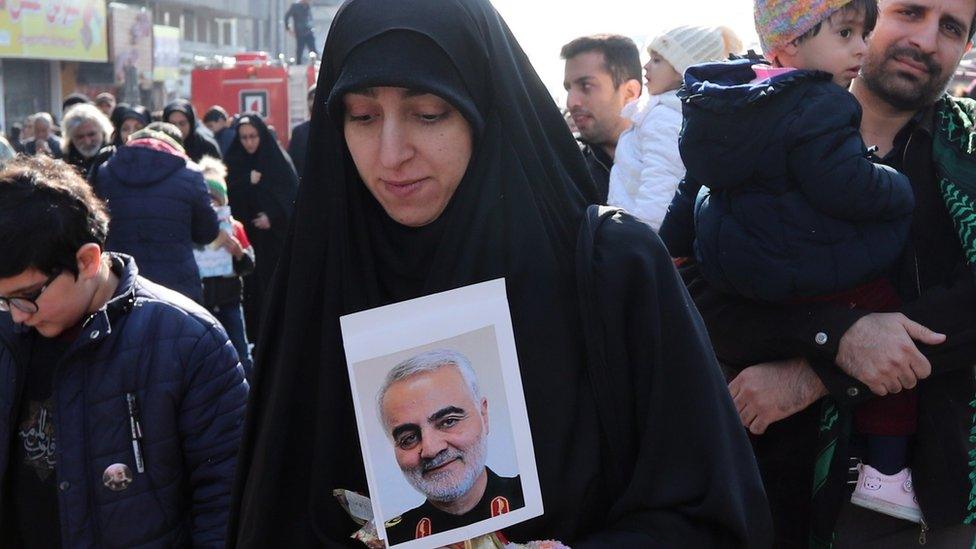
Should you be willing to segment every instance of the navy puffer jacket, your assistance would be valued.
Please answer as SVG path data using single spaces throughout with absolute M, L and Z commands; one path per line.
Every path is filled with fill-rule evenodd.
M 56 369 L 52 385 L 55 435 L 58 447 L 56 469 L 62 546 L 73 548 L 125 548 L 224 547 L 229 501 L 248 388 L 235 351 L 222 327 L 207 311 L 183 296 L 141 278 L 131 257 L 112 255 L 113 269 L 121 280 L 113 299 L 89 320 Z M 36 332 L 11 323 L 10 314 L 1 314 L 0 327 L 0 440 L 11 441 L 19 405 L 18 396 Z M 125 395 L 135 393 L 141 413 L 145 473 L 138 473 L 130 436 L 129 419 Z M 116 492 L 103 485 L 102 472 L 115 463 L 127 464 L 134 478 L 126 489 Z M 8 470 L 8 452 L 0 452 L 0 472 Z
M 202 283 L 193 253 L 194 244 L 205 245 L 216 239 L 219 233 L 219 221 L 211 203 L 210 196 L 200 170 L 184 158 L 159 150 L 129 145 L 119 149 L 111 159 L 100 167 L 95 184 L 95 193 L 107 202 L 111 219 L 106 249 L 130 255 L 138 260 L 142 275 L 159 284 L 182 293 L 198 302 L 202 302 Z
M 679 149 L 688 173 L 671 209 L 688 208 L 701 185 L 709 190 L 698 198 L 694 218 L 695 254 L 707 279 L 721 289 L 755 299 L 779 302 L 843 292 L 884 275 L 903 250 L 915 201 L 909 180 L 891 168 L 871 162 L 859 131 L 861 110 L 854 96 L 831 82 L 829 73 L 799 70 L 753 84 L 752 62 L 746 60 L 695 66 L 687 70 L 682 95 L 685 121 Z

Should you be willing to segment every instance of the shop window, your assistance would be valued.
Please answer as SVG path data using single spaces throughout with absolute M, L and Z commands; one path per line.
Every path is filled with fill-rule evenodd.
M 7 58 L 2 61 L 4 92 L 3 100 L 6 120 L 8 125 L 18 122 L 23 122 L 24 118 L 37 112 L 50 112 L 52 104 L 51 89 L 51 62 L 46 60 L 42 61 L 11 59 Z
M 208 31 L 208 22 L 206 18 L 202 16 L 198 16 L 196 22 L 197 32 L 196 41 L 201 42 L 210 42 L 207 37 Z

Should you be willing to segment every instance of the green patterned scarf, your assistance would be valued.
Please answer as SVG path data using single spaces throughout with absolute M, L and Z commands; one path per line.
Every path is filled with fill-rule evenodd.
M 967 261 L 976 274 L 976 101 L 945 96 L 935 105 L 935 131 L 933 155 L 941 192 L 958 233 Z M 820 425 L 819 450 L 814 471 L 810 547 L 816 549 L 828 549 L 833 546 L 836 521 L 846 496 L 846 482 L 852 413 L 839 408 L 830 397 L 823 399 Z M 976 524 L 976 398 L 970 403 L 973 414 L 971 418 L 969 443 L 970 493 L 965 524 Z M 976 539 L 971 548 L 976 549 Z
M 933 154 L 943 198 L 957 230 L 967 262 L 976 272 L 976 136 L 974 124 L 976 120 L 976 100 L 952 98 L 946 96 L 938 103 L 935 118 L 936 132 L 933 149 Z M 969 440 L 970 492 L 965 524 L 976 524 L 976 399 L 970 403 L 973 413 Z
M 813 480 L 809 547 L 813 549 L 829 549 L 834 543 L 834 529 L 842 506 L 847 495 L 847 482 L 849 458 L 849 443 L 853 416 L 850 410 L 841 409 L 832 398 L 826 397 L 820 401 L 821 411 L 819 424 L 818 453 L 815 463 Z

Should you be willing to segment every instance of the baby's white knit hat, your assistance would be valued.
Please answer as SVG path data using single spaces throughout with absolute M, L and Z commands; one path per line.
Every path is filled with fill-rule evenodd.
M 731 53 L 735 53 L 741 50 L 742 46 L 741 42 L 732 30 L 726 27 L 682 26 L 672 29 L 654 38 L 647 48 L 656 52 L 671 64 L 678 73 L 683 75 L 689 66 L 710 61 L 718 61 L 725 60 Z

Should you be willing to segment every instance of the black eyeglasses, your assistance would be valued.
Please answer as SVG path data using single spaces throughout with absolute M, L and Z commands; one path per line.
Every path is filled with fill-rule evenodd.
M 13 297 L 6 297 L 0 296 L 0 312 L 10 312 L 11 307 L 28 314 L 33 314 L 38 312 L 39 308 L 36 302 L 42 294 L 62 272 L 58 271 L 51 275 L 38 290 L 25 295 Z

